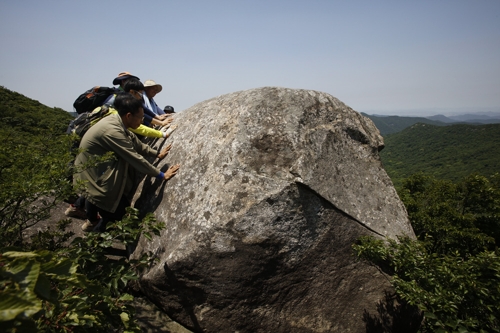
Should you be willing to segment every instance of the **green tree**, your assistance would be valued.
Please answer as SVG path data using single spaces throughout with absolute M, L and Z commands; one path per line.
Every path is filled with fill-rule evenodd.
M 72 158 L 69 149 L 70 142 L 69 137 L 60 135 L 30 136 L 28 140 L 24 137 L 17 135 L 11 130 L 0 130 L 0 139 L 2 143 L 0 147 L 0 198 L 0 246 L 20 245 L 23 240 L 22 234 L 24 230 L 49 217 L 52 209 L 58 203 L 67 198 L 73 193 L 73 185 L 68 179 L 69 171 L 68 166 Z
M 431 178 L 421 174 L 417 174 L 405 180 L 400 195 L 407 208 L 410 220 L 417 236 L 417 240 L 405 238 L 383 241 L 368 237 L 363 238 L 353 247 L 358 256 L 377 265 L 390 275 L 397 294 L 403 300 L 423 311 L 425 318 L 420 332 L 500 332 L 500 257 L 498 251 L 498 236 L 500 216 L 500 191 L 498 173 L 490 178 L 477 175 L 471 175 L 458 184 Z
M 471 254 L 473 255 L 485 249 L 493 250 L 499 243 L 498 233 L 500 229 L 500 188 L 498 184 L 499 173 L 489 179 L 479 175 L 470 175 L 461 182 L 456 184 L 446 180 L 438 180 L 420 173 L 412 176 L 404 181 L 399 194 L 407 209 L 412 226 L 419 240 L 425 243 L 428 250 L 434 253 L 444 254 L 458 252 L 463 256 Z
M 392 276 L 392 283 L 398 296 L 404 301 L 411 305 L 417 306 L 424 314 L 424 320 L 419 332 L 499 332 L 500 311 L 498 307 L 500 300 L 500 258 L 495 251 L 484 251 L 464 259 L 457 253 L 442 255 L 428 252 L 423 243 L 406 238 L 402 238 L 397 241 L 393 240 L 383 241 L 372 238 L 362 238 L 354 248 L 359 257 L 368 260 L 382 268 L 386 273 Z
M 64 134 L 68 124 L 72 117 L 69 113 L 57 108 L 50 108 L 36 101 L 0 86 L 0 231 L 0 247 L 14 245 L 19 245 L 23 242 L 22 234 L 25 229 L 49 217 L 51 209 L 60 201 L 70 196 L 73 190 L 72 185 L 68 178 L 71 173 L 68 166 L 73 157 L 69 149 L 72 144 L 71 138 Z

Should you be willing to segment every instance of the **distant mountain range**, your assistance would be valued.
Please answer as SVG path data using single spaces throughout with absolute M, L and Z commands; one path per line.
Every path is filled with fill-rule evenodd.
M 382 136 L 384 136 L 402 131 L 404 129 L 418 123 L 428 124 L 438 126 L 447 126 L 453 124 L 472 124 L 472 125 L 500 123 L 500 112 L 490 112 L 487 114 L 467 114 L 451 116 L 438 115 L 427 117 L 413 117 L 395 116 L 375 115 L 371 115 L 364 113 L 360 113 L 371 119 L 379 130 Z
M 485 124 L 500 123 L 500 113 L 496 114 L 492 113 L 491 115 L 479 114 L 466 114 L 454 116 L 450 116 L 438 115 L 425 118 L 429 119 L 439 121 L 446 123 L 454 123 Z

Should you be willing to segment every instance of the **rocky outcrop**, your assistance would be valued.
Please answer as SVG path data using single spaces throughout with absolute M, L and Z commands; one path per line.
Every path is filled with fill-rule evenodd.
M 406 212 L 381 164 L 378 153 L 383 146 L 383 140 L 373 123 L 332 96 L 316 91 L 267 87 L 223 95 L 198 104 L 174 116 L 179 129 L 167 141 L 174 145 L 166 163 L 182 163 L 178 175 L 166 183 L 147 178 L 138 188 L 135 205 L 143 211 L 154 211 L 158 219 L 165 221 L 167 229 L 151 241 L 141 239 L 133 256 L 151 250 L 159 260 L 140 280 L 145 294 L 177 321 L 196 332 L 365 332 L 376 320 L 378 304 L 391 289 L 387 278 L 375 268 L 355 259 L 351 246 L 360 235 L 395 238 L 398 234 L 414 237 Z M 160 164 L 164 171 L 169 166 Z

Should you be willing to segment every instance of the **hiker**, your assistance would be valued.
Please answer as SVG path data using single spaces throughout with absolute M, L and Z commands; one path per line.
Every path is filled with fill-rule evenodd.
M 143 96 L 144 92 L 144 87 L 139 78 L 127 72 L 121 72 L 113 81 L 113 85 L 119 85 L 118 92 L 121 91 L 129 92 L 131 88 L 140 93 L 143 100 L 143 106 L 145 113 L 145 118 L 144 125 L 149 126 L 150 124 L 162 126 L 167 126 L 173 119 L 166 120 L 167 115 L 158 115 L 149 109 L 145 104 Z M 113 107 L 115 96 L 116 98 L 116 93 L 107 98 L 104 104 L 108 106 Z M 126 86 L 128 82 L 132 82 L 128 90 L 125 90 L 125 86 Z
M 175 113 L 174 109 L 175 108 L 169 105 L 168 105 L 166 106 L 165 106 L 163 111 L 167 114 L 170 114 Z
M 145 112 L 144 119 L 144 123 L 147 124 L 165 126 L 170 124 L 174 120 L 171 118 L 163 119 L 166 118 L 157 115 L 146 107 L 144 100 L 144 86 L 140 80 L 134 79 L 129 79 L 124 86 L 124 91 L 129 92 L 141 100 Z
M 118 75 L 113 81 L 113 85 L 119 85 L 119 90 L 123 91 L 123 88 L 126 83 L 129 79 L 135 79 L 139 80 L 139 78 L 138 77 L 133 75 L 128 72 L 122 72 L 118 74 Z
M 156 157 L 163 160 L 171 148 L 171 144 L 160 152 L 141 142 L 136 135 L 130 132 L 127 128 L 135 129 L 141 124 L 144 114 L 141 101 L 127 93 L 121 93 L 116 96 L 114 105 L 118 113 L 109 115 L 90 128 L 83 137 L 80 146 L 81 151 L 75 161 L 75 166 L 84 166 L 95 157 L 101 157 L 110 151 L 114 154 L 113 158 L 99 163 L 95 166 L 88 167 L 75 174 L 75 182 L 84 181 L 86 186 L 85 192 L 87 220 L 82 226 L 83 231 L 96 231 L 104 232 L 109 221 L 121 220 L 125 213 L 125 208 L 131 204 L 131 197 L 134 184 L 133 170 L 164 180 L 168 180 L 176 175 L 180 165 L 171 165 L 164 174 L 143 157 Z
M 118 85 L 119 87 L 115 89 L 119 92 L 124 92 L 123 88 L 126 83 L 129 79 L 135 79 L 139 80 L 140 79 L 136 76 L 135 76 L 128 72 L 122 72 L 118 74 L 118 76 L 112 81 L 113 85 Z M 116 94 L 112 94 L 107 98 L 103 104 L 106 105 L 113 105 Z
M 142 124 L 137 128 L 127 128 L 129 130 L 137 135 L 146 137 L 155 138 L 168 138 L 177 127 L 177 125 L 166 127 L 160 130 L 157 130 Z M 87 215 L 85 209 L 85 198 L 82 196 L 80 196 L 71 204 L 69 206 L 65 211 L 65 216 L 81 219 L 86 219 Z M 101 110 L 102 108 L 106 108 L 109 110 L 104 115 L 95 119 L 91 121 L 88 127 L 89 128 L 94 125 L 103 118 L 113 114 L 118 114 L 118 111 L 111 107 L 103 106 L 95 109 L 92 113 L 97 115 Z M 87 131 L 78 131 L 78 125 L 76 125 L 72 132 L 82 137 Z M 93 117 L 92 115 L 88 118 L 90 119 Z M 78 145 L 74 148 L 78 148 Z
M 160 108 L 158 106 L 154 100 L 153 98 L 160 92 L 162 91 L 162 87 L 159 83 L 158 85 L 154 80 L 146 80 L 144 83 L 145 97 L 144 99 L 146 107 L 154 112 L 155 114 L 160 115 L 165 115 L 166 113 Z
M 98 113 L 102 107 L 97 107 L 103 105 L 109 106 L 113 104 L 117 92 L 122 91 L 125 84 L 129 79 L 134 79 L 139 80 L 139 78 L 128 72 L 121 72 L 113 81 L 113 85 L 119 85 L 118 88 L 111 89 L 111 94 L 106 98 L 104 95 L 108 90 L 98 93 L 104 96 L 103 100 L 99 102 L 97 100 L 88 100 L 90 90 L 83 93 L 85 104 L 81 105 L 81 111 L 92 111 L 92 115 Z M 137 134 L 145 137 L 162 138 L 166 138 L 175 130 L 176 126 L 169 128 L 166 126 L 161 131 L 153 129 L 142 124 L 138 129 L 129 129 Z M 85 198 L 80 195 L 65 211 L 65 216 L 86 219 L 85 204 Z M 75 133 L 74 123 L 73 121 L 68 128 L 67 134 Z M 88 125 L 93 125 L 103 117 L 99 116 Z M 110 108 L 108 113 L 106 115 L 117 113 L 114 109 Z M 75 109 L 79 110 L 76 105 L 78 98 L 74 105 Z M 98 89 L 102 87 L 94 87 L 93 89 Z M 104 87 L 101 89 L 110 89 L 105 87 Z M 94 91 L 97 95 L 98 90 Z M 85 112 L 77 112 L 80 113 L 87 113 Z M 77 146 L 74 148 L 78 148 L 78 142 Z M 94 106 L 91 106 L 93 102 Z

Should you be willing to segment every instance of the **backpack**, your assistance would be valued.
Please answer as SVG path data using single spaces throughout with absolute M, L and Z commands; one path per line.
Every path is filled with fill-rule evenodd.
M 83 136 L 87 131 L 90 127 L 103 118 L 110 114 L 109 111 L 109 107 L 106 105 L 102 105 L 99 109 L 92 112 L 84 112 L 79 115 L 69 123 L 66 133 L 69 135 L 76 134 L 77 136 L 70 147 L 70 152 L 73 156 L 73 159 L 69 162 L 68 166 L 70 167 L 74 166 L 74 162 L 77 154 L 80 142 Z M 68 181 L 72 181 L 73 177 L 73 173 L 68 176 Z
M 92 112 L 83 112 L 70 122 L 66 132 L 68 135 L 73 133 L 77 135 L 81 139 L 83 136 L 91 126 L 109 114 L 109 107 L 106 105 L 102 105 L 99 109 Z
M 93 110 L 97 107 L 103 105 L 107 98 L 112 94 L 116 93 L 117 89 L 112 87 L 113 88 L 96 86 L 80 94 L 73 104 L 74 108 L 79 115 L 85 112 L 89 112 Z

